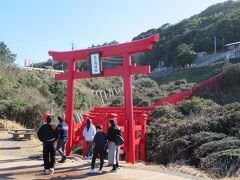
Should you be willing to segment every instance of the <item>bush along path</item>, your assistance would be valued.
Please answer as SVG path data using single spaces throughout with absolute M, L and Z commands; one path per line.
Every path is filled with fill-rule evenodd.
M 148 161 L 160 163 L 166 165 L 172 163 L 190 165 L 201 169 L 217 177 L 232 176 L 240 177 L 240 96 L 234 96 L 236 90 L 240 88 L 240 65 L 239 64 L 228 67 L 221 75 L 221 81 L 218 80 L 217 89 L 206 86 L 206 84 L 215 85 L 210 81 L 206 81 L 207 84 L 201 83 L 202 88 L 196 89 L 195 93 L 191 100 L 186 100 L 175 106 L 171 105 L 160 106 L 150 114 L 155 117 L 156 120 L 149 123 L 149 132 L 147 135 L 147 157 Z M 231 95 L 235 97 L 229 101 L 225 96 L 229 97 Z

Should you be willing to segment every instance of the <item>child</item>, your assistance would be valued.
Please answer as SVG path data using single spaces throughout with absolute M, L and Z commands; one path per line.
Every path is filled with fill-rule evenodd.
M 93 141 L 95 145 L 93 152 L 92 162 L 91 165 L 91 170 L 90 168 L 89 173 L 95 173 L 94 169 L 95 162 L 98 155 L 99 155 L 100 161 L 100 166 L 99 171 L 95 172 L 102 175 L 102 169 L 104 162 L 105 146 L 107 142 L 107 137 L 105 133 L 103 132 L 102 131 L 102 126 L 98 125 L 97 124 L 96 129 L 97 133 L 96 134 Z

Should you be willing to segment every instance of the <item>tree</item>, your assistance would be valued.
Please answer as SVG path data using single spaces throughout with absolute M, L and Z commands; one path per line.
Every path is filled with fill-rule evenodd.
M 164 24 L 159 28 L 163 29 L 166 29 L 170 27 L 170 23 L 166 23 Z
M 107 46 L 112 45 L 120 43 L 119 42 L 115 40 L 114 40 L 110 42 L 106 42 L 100 45 L 101 44 L 96 45 L 92 44 L 91 47 L 92 48 L 96 47 Z
M 145 32 L 144 32 L 133 38 L 133 40 L 136 40 L 148 37 L 154 34 L 160 34 L 160 40 L 156 43 L 151 51 L 145 53 L 141 57 L 140 64 L 143 65 L 150 64 L 152 69 L 156 68 L 159 60 L 163 58 L 167 65 L 168 66 L 176 65 L 176 57 L 178 54 L 177 47 L 183 43 L 191 44 L 193 48 L 196 52 L 200 52 L 205 51 L 209 54 L 213 52 L 214 46 L 213 36 L 217 36 L 217 49 L 219 50 L 223 49 L 225 44 L 234 42 L 239 41 L 240 37 L 240 33 L 239 29 L 240 25 L 240 1 L 227 1 L 222 3 L 211 6 L 199 14 L 193 16 L 187 19 L 185 19 L 176 24 L 171 25 L 169 24 L 164 24 L 160 27 L 156 29 L 151 29 Z
M 0 42 L 0 61 L 4 62 L 13 63 L 15 61 L 16 55 L 17 54 L 13 54 L 9 49 L 7 46 L 7 45 L 4 44 L 4 42 Z
M 177 48 L 177 54 L 175 58 L 176 58 L 176 65 L 179 66 L 183 66 L 187 64 L 192 64 L 194 60 L 196 57 L 196 53 L 191 46 L 188 45 L 184 43 L 180 45 Z
M 79 70 L 81 71 L 85 71 L 90 70 L 90 65 L 89 61 L 80 61 L 82 62 L 77 62 L 77 65 L 76 65 Z

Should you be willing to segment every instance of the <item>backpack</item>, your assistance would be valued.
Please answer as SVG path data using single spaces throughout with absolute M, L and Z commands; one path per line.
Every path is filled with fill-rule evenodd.
M 124 140 L 121 128 L 117 128 L 119 129 L 115 129 L 116 133 L 116 137 L 115 142 L 116 145 L 119 146 L 124 144 Z

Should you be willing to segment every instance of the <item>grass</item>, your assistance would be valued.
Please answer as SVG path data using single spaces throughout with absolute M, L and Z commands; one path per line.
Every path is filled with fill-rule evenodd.
M 14 129 L 23 129 L 26 128 L 18 124 L 13 121 L 8 120 L 0 119 L 0 123 L 4 124 L 5 128 L 9 130 Z
M 170 74 L 160 77 L 153 77 L 151 78 L 159 83 L 157 84 L 167 84 L 171 82 L 175 82 L 179 80 L 184 79 L 189 83 L 198 83 L 203 81 L 209 79 L 215 75 L 220 72 L 224 65 L 223 61 L 219 63 L 217 63 L 207 66 L 195 68 L 181 69 L 176 70 Z

